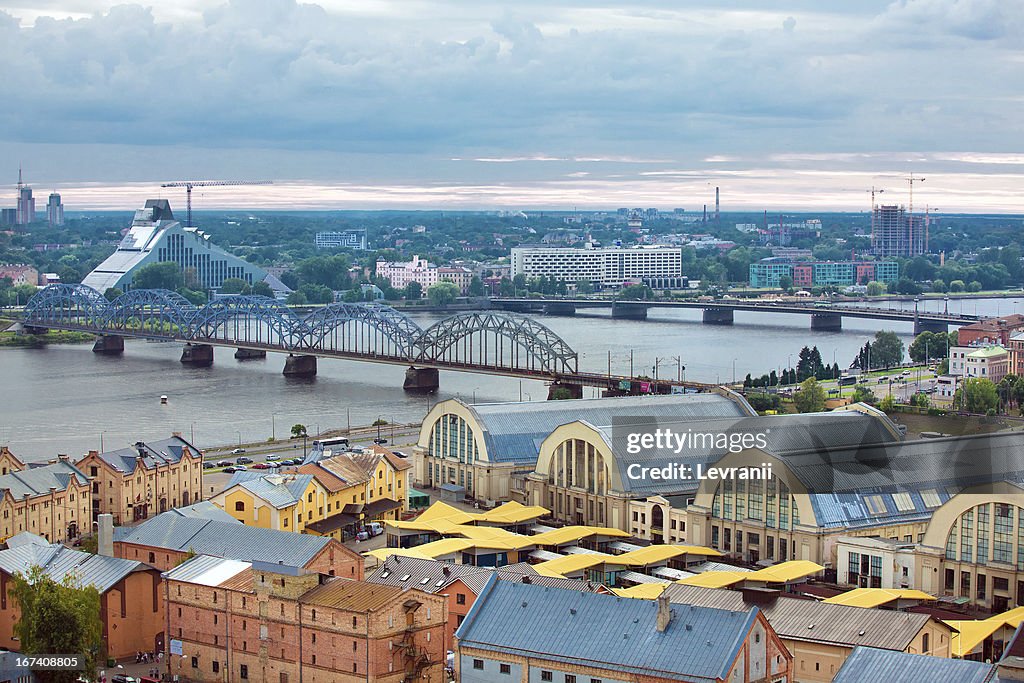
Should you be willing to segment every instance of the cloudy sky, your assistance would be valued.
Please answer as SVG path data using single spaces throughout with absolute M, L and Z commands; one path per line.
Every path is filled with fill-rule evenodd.
M 908 173 L 928 178 L 914 190 L 915 210 L 1024 212 L 1024 3 L 1001 0 L 703 0 L 321 0 L 317 5 L 285 0 L 165 0 L 149 6 L 89 0 L 0 0 L 0 60 L 5 66 L 0 125 L 0 205 L 12 204 L 18 163 L 39 194 L 57 187 L 73 208 L 132 208 L 166 181 L 187 178 L 273 178 L 275 186 L 208 190 L 195 197 L 200 207 L 307 208 L 608 208 L 638 206 L 701 208 L 721 186 L 723 209 L 762 210 L 866 209 L 871 186 L 886 188 L 885 200 L 907 203 Z

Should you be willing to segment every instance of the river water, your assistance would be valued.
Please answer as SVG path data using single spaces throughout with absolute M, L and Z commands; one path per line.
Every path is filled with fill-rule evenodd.
M 320 358 L 318 375 L 310 381 L 283 377 L 284 356 L 270 353 L 266 360 L 235 361 L 231 349 L 217 348 L 212 368 L 191 368 L 179 363 L 181 344 L 128 340 L 122 357 L 109 357 L 91 353 L 91 345 L 52 346 L 44 349 L 0 349 L 0 380 L 4 389 L 0 407 L 0 442 L 28 460 L 45 460 L 63 452 L 77 457 L 90 449 L 123 447 L 135 441 L 165 438 L 177 430 L 202 447 L 285 437 L 294 423 L 306 424 L 310 433 L 353 425 L 367 425 L 379 417 L 392 422 L 419 422 L 433 402 L 454 397 L 480 402 L 546 399 L 546 388 L 542 382 L 459 372 L 441 372 L 440 391 L 429 397 L 409 395 L 402 390 L 405 367 Z M 807 315 L 737 311 L 733 327 L 702 325 L 700 310 L 651 309 L 648 321 L 611 320 L 606 311 L 572 317 L 542 317 L 538 318 L 580 353 L 580 369 L 602 372 L 617 374 L 633 373 L 652 375 L 657 361 L 659 377 L 677 377 L 679 356 L 687 379 L 710 382 L 742 379 L 748 372 L 756 375 L 794 363 L 802 345 L 817 345 L 825 362 L 847 367 L 859 348 L 878 329 L 893 329 L 908 343 L 913 337 L 910 323 L 845 319 L 842 332 L 810 331 Z M 1023 312 L 1022 299 L 950 301 L 950 311 L 996 315 Z M 425 328 L 441 316 L 420 315 L 416 321 Z M 162 393 L 170 397 L 167 405 L 159 404 Z M 929 302 L 932 311 L 943 302 Z

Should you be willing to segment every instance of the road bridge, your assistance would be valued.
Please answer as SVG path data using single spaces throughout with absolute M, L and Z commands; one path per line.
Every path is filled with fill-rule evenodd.
M 882 309 L 818 302 L 767 302 L 738 299 L 646 301 L 576 298 L 548 298 L 544 299 L 492 297 L 489 301 L 492 308 L 521 313 L 545 313 L 551 315 L 574 315 L 578 309 L 611 309 L 612 318 L 644 320 L 650 308 L 699 309 L 703 311 L 702 319 L 705 324 L 732 325 L 735 311 L 774 313 L 804 314 L 809 316 L 811 329 L 826 330 L 841 330 L 843 318 L 898 321 L 912 323 L 915 335 L 924 331 L 945 332 L 950 325 L 962 326 L 975 322 L 981 318 L 973 315 Z
M 663 393 L 710 390 L 712 386 L 699 383 L 663 381 L 578 371 L 578 354 L 561 338 L 534 318 L 513 312 L 493 311 L 460 312 L 423 329 L 407 315 L 382 304 L 333 303 L 302 315 L 273 298 L 241 295 L 221 297 L 201 307 L 170 290 L 131 290 L 109 302 L 100 292 L 83 285 L 50 285 L 39 292 L 26 304 L 21 322 L 30 331 L 53 329 L 88 332 L 97 335 L 94 352 L 116 355 L 124 352 L 124 338 L 184 342 L 181 363 L 201 366 L 212 365 L 214 346 L 235 348 L 238 359 L 264 357 L 267 351 L 287 353 L 284 374 L 296 376 L 315 376 L 318 358 L 336 358 L 407 366 L 404 388 L 428 393 L 439 388 L 439 369 L 543 380 L 550 383 L 550 395 L 582 396 L 582 386 L 600 387 L 611 393 Z

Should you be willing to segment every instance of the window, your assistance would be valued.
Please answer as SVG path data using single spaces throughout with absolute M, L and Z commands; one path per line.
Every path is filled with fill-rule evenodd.
M 240 678 L 243 679 L 248 679 L 248 669 L 247 665 L 243 664 L 240 667 Z
M 245 508 L 245 505 L 243 501 L 236 501 L 235 504 L 235 511 L 242 512 L 244 512 Z
M 511 669 L 510 665 L 502 662 L 499 666 L 499 673 L 506 675 L 511 675 Z
M 931 508 L 942 506 L 941 499 L 936 489 L 926 489 L 920 493 L 926 507 Z
M 869 496 L 865 496 L 864 501 L 871 515 L 886 514 L 887 510 L 884 501 L 880 495 L 871 495 Z
M 214 673 L 218 673 L 220 668 L 220 662 L 216 660 L 212 662 L 212 672 Z
M 897 509 L 901 512 L 906 512 L 914 509 L 914 503 L 909 493 L 905 492 L 898 492 L 893 494 L 893 498 Z
M 465 605 L 466 603 L 466 598 L 465 594 L 459 593 L 457 593 L 456 598 L 456 603 L 459 605 Z
M 547 671 L 541 670 L 541 682 L 549 682 L 553 681 L 553 674 L 551 671 Z
M 571 674 L 565 674 L 564 678 L 564 682 L 567 683 L 577 683 L 577 678 L 575 675 Z
M 473 668 L 476 670 L 483 670 L 484 668 L 484 663 L 482 659 L 474 659 L 473 662 Z
M 194 656 L 192 657 L 191 658 L 191 664 L 192 668 L 198 668 L 198 657 Z

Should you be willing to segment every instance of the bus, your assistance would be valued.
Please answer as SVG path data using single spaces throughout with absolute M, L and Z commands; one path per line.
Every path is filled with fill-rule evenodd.
M 337 447 L 342 448 L 348 448 L 349 444 L 349 439 L 346 437 L 335 437 L 331 438 L 313 440 L 312 449 L 314 450 L 321 451 Z

